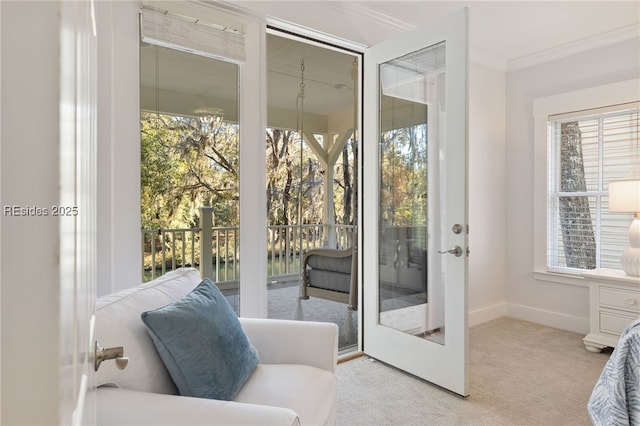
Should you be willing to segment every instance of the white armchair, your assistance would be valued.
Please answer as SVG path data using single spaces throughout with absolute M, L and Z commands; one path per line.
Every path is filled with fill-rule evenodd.
M 240 322 L 253 346 L 257 349 L 260 363 L 233 401 L 225 401 L 179 396 L 140 318 L 142 311 L 159 308 L 184 296 L 200 282 L 198 271 L 191 269 L 182 269 L 140 286 L 98 299 L 96 332 L 102 346 L 124 346 L 124 355 L 130 358 L 129 364 L 125 370 L 117 370 L 113 364 L 105 361 L 98 372 L 98 425 L 276 425 L 335 424 L 337 403 L 337 382 L 335 374 L 337 355 L 338 329 L 334 324 L 262 319 L 241 318 Z

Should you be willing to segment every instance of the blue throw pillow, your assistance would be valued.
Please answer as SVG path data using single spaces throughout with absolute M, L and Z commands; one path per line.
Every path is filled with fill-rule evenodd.
M 232 400 L 255 369 L 259 361 L 257 352 L 248 339 L 233 309 L 218 288 L 208 279 L 204 279 L 194 290 L 183 298 L 167 306 L 155 310 L 142 313 L 141 317 L 150 334 L 162 360 L 176 385 L 181 395 L 222 400 Z

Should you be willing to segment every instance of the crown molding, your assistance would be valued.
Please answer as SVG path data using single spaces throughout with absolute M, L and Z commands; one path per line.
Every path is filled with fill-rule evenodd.
M 328 9 L 330 9 L 340 14 L 345 14 L 360 19 L 364 18 L 378 25 L 386 28 L 394 32 L 404 32 L 414 28 L 416 26 L 405 21 L 392 17 L 387 14 L 374 9 L 361 2 L 352 2 L 348 1 L 334 2 L 330 2 L 319 0 L 313 0 L 318 4 Z
M 596 48 L 635 38 L 640 38 L 640 24 L 633 24 L 618 29 L 582 39 L 577 41 L 565 44 L 528 55 L 510 60 L 506 61 L 506 72 L 513 71 L 579 53 Z

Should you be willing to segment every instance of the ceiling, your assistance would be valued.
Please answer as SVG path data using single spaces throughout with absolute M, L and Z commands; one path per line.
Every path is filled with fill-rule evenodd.
M 561 47 L 568 47 L 592 38 L 604 39 L 640 37 L 640 2 L 636 1 L 363 1 L 327 1 L 317 0 L 295 1 L 248 1 L 236 0 L 227 3 L 273 19 L 293 23 L 367 46 L 375 44 L 397 33 L 428 23 L 464 6 L 469 8 L 469 34 L 471 57 L 494 65 L 499 68 L 512 69 L 527 57 Z

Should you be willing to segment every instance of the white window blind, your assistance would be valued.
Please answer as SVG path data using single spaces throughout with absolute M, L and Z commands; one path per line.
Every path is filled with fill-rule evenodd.
M 236 30 L 226 28 L 222 26 L 205 22 L 195 18 L 188 17 L 165 11 L 144 7 L 140 14 L 141 40 L 145 42 L 205 56 L 237 63 L 245 62 L 245 50 L 243 34 Z
M 627 231 L 632 215 L 608 213 L 608 183 L 613 180 L 626 178 L 638 172 L 640 164 L 638 145 L 640 103 L 634 103 L 612 106 L 593 110 L 550 116 L 548 126 L 548 211 L 547 265 L 549 270 L 586 270 L 598 268 L 620 269 L 620 257 L 628 243 Z

